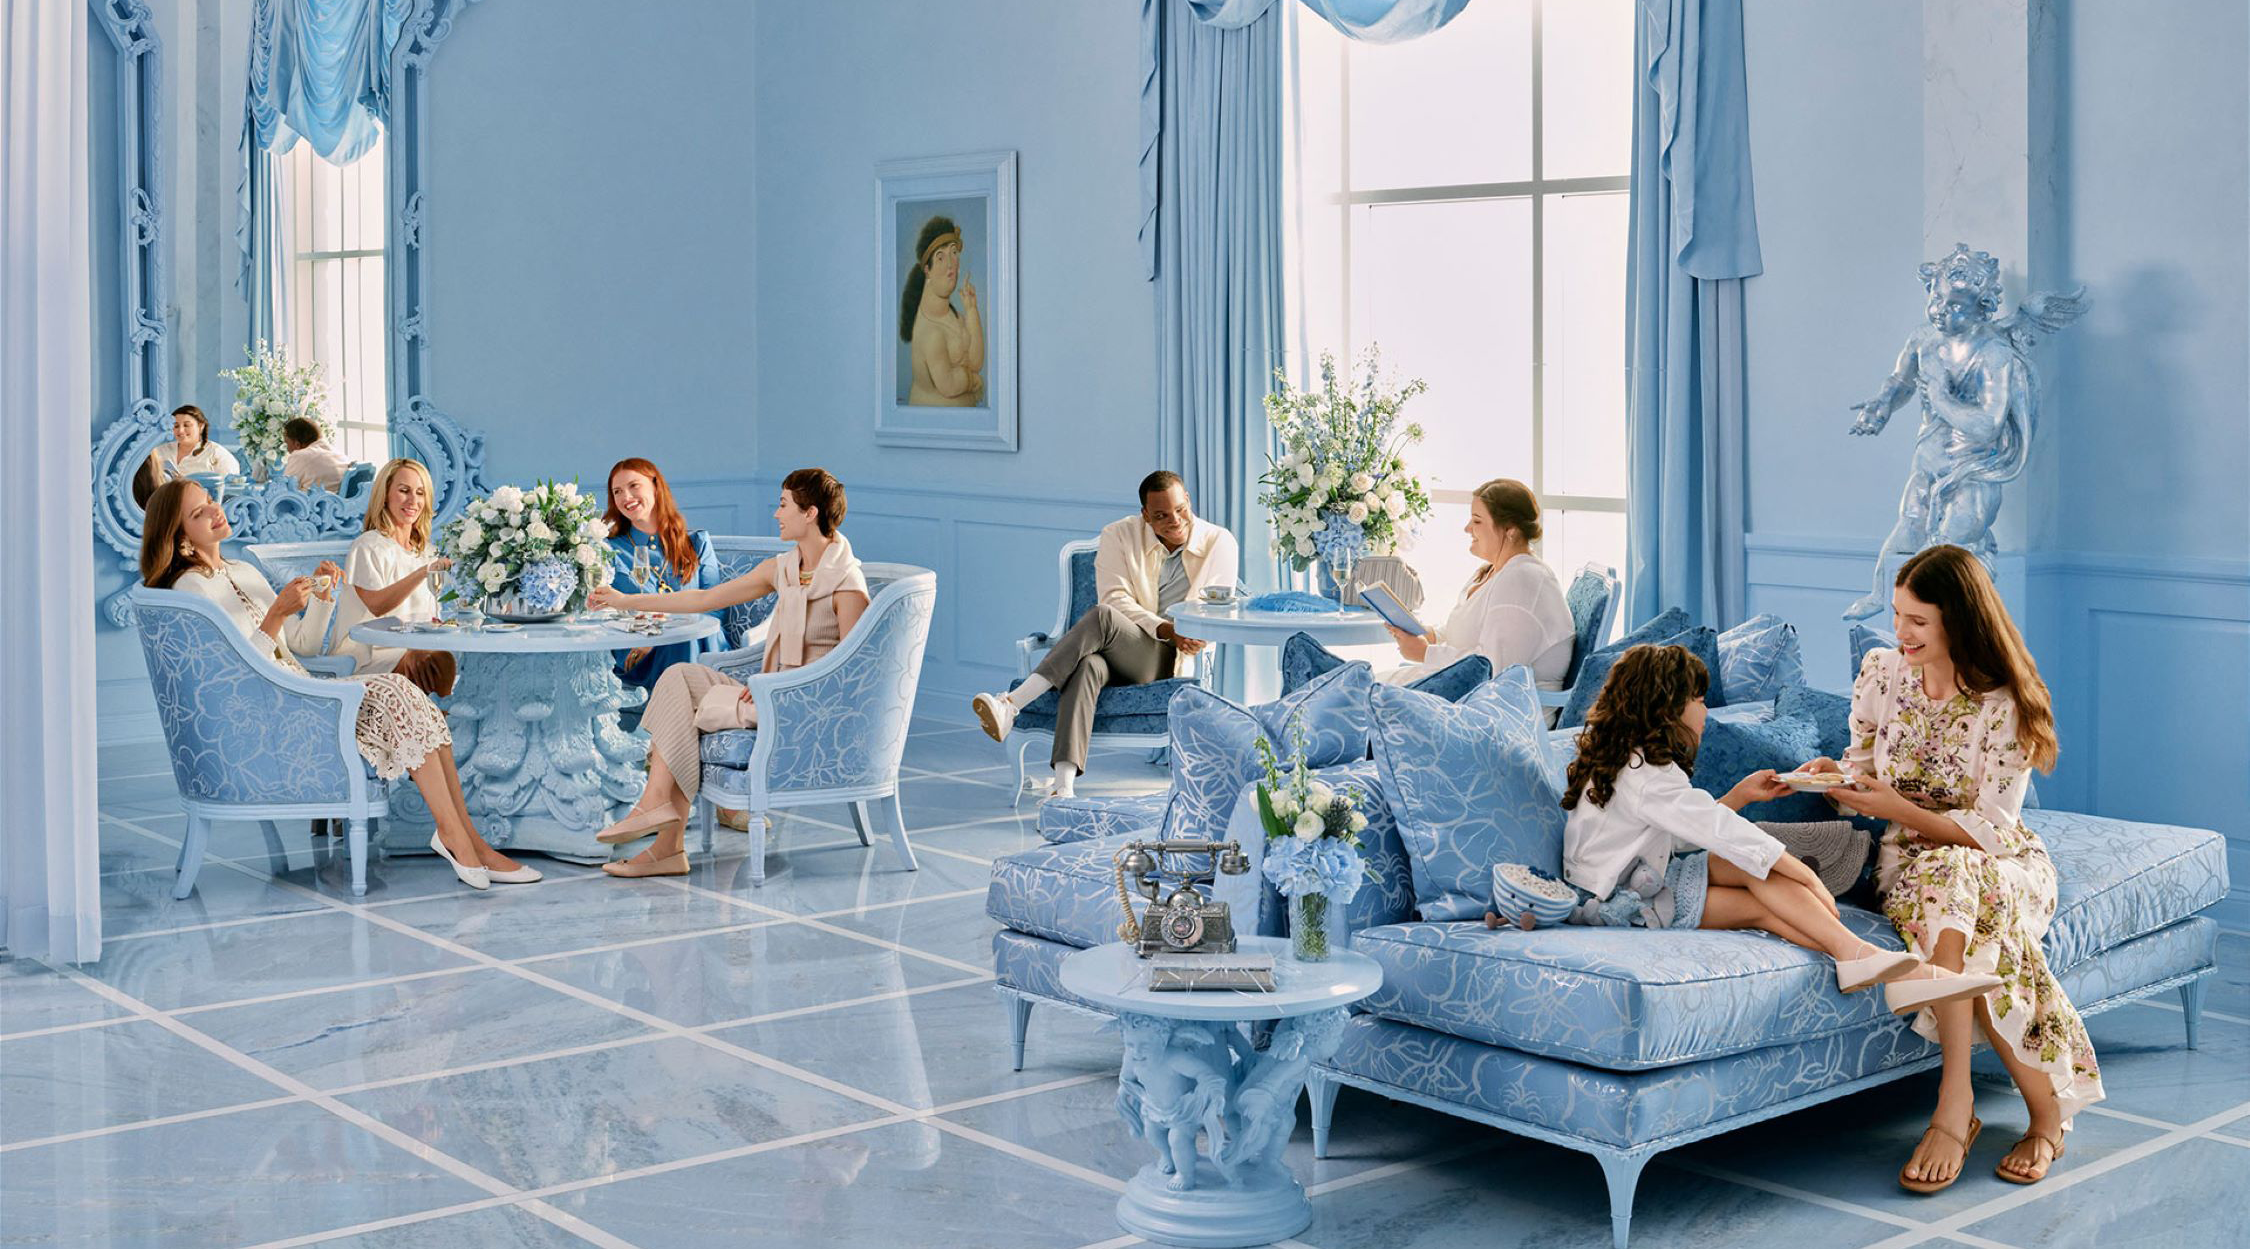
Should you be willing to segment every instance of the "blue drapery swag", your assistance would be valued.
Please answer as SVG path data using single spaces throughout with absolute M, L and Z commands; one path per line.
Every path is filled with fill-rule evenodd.
M 357 159 L 376 142 L 388 120 L 391 54 L 412 7 L 412 0 L 256 0 L 241 145 L 244 163 L 238 188 L 238 239 L 244 287 L 252 302 L 255 329 L 270 338 L 275 319 L 258 292 L 258 275 L 270 272 L 277 215 L 272 189 L 272 157 L 287 152 L 302 138 L 324 159 L 341 166 Z
M 1738 621 L 1745 612 L 1746 426 L 1741 279 L 1762 272 L 1753 201 L 1741 0 L 1639 0 L 1627 302 L 1629 494 L 1626 601 L 1629 626 L 1675 604 L 1718 627 Z

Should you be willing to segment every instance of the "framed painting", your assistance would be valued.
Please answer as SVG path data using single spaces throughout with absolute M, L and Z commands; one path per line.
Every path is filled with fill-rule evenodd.
M 879 277 L 876 328 L 881 381 L 875 429 L 878 444 L 1012 452 L 1018 449 L 1017 341 L 1016 153 L 998 151 L 881 163 L 877 171 Z

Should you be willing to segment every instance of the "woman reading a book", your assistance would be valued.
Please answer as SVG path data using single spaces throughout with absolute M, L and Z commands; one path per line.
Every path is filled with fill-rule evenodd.
M 1542 532 L 1537 498 L 1523 483 L 1510 479 L 1493 479 L 1473 491 L 1468 523 L 1464 527 L 1472 554 L 1485 563 L 1463 590 L 1443 625 L 1421 637 L 1392 625 L 1390 631 L 1406 664 L 1376 673 L 1377 679 L 1402 686 L 1474 653 L 1487 657 L 1496 672 L 1513 665 L 1526 665 L 1540 689 L 1561 689 L 1573 648 L 1573 622 L 1556 574 L 1530 550 Z

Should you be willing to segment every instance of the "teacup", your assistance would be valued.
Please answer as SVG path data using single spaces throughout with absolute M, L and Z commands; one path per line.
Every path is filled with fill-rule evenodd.
M 1207 604 L 1223 604 L 1231 602 L 1237 596 L 1234 587 L 1225 585 L 1208 585 L 1202 588 L 1201 597 Z
M 322 574 L 312 577 L 315 593 L 325 597 L 331 590 L 333 583 L 333 576 L 326 574 Z

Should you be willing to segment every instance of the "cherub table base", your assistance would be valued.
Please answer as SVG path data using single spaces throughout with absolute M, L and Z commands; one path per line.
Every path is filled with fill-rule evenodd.
M 1253 1050 L 1240 1023 L 1121 1014 L 1125 1045 L 1117 1108 L 1129 1127 L 1155 1150 L 1156 1158 L 1130 1180 L 1116 1210 L 1124 1230 L 1160 1244 L 1216 1248 L 1267 1244 L 1297 1234 L 1313 1217 L 1303 1188 L 1283 1162 L 1282 1154 L 1297 1122 L 1297 1102 L 1312 1063 L 1329 1058 L 1337 1046 L 1346 1012 L 1338 1008 L 1279 1020 L 1266 1050 Z M 1196 1146 L 1199 1131 L 1209 1144 L 1205 1151 Z

